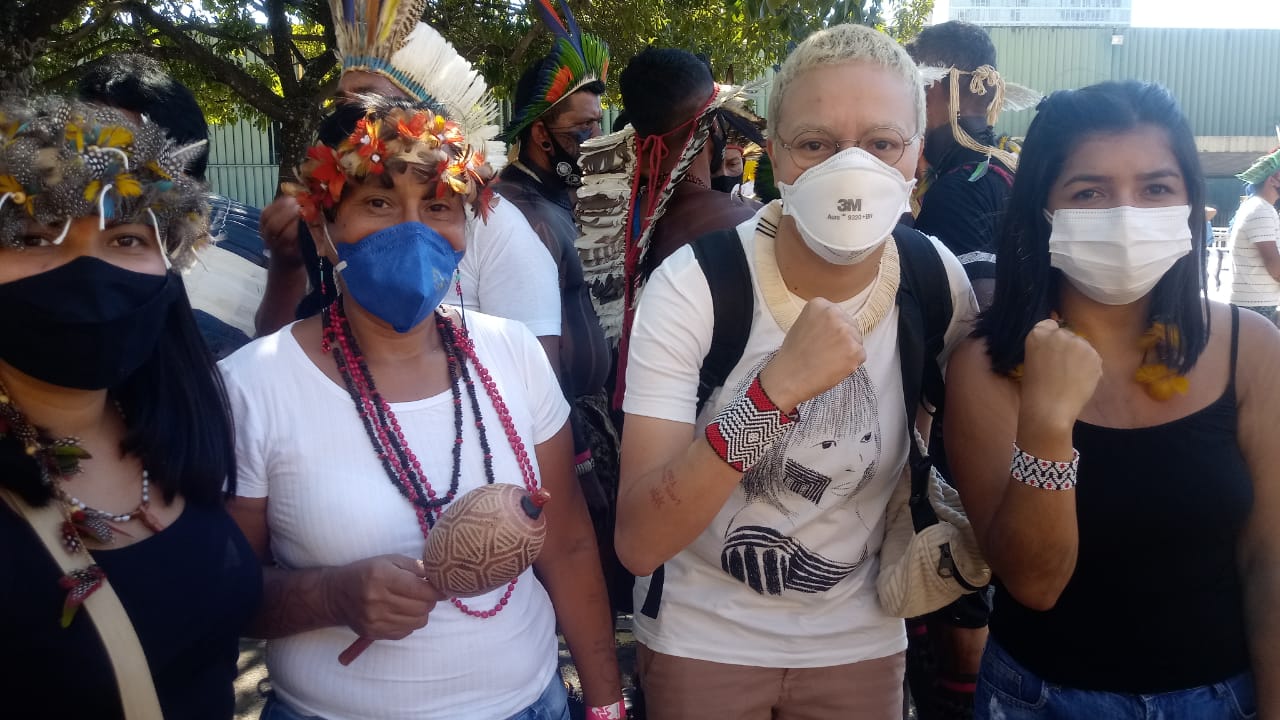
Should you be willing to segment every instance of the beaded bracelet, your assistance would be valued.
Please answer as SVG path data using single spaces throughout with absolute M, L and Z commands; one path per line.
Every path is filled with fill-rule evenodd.
M 745 472 L 762 459 L 774 442 L 783 432 L 786 426 L 798 420 L 798 412 L 783 413 L 765 392 L 757 375 L 752 381 L 745 394 L 733 400 L 723 407 L 713 422 L 707 425 L 705 435 L 716 454 L 732 467 L 740 472 Z
M 1075 487 L 1080 453 L 1073 448 L 1071 462 L 1060 462 L 1041 459 L 1029 454 L 1014 443 L 1010 474 L 1015 480 L 1032 487 L 1050 490 L 1068 490 Z
M 620 700 L 609 706 L 600 706 L 590 707 L 587 712 L 587 720 L 626 720 L 625 703 Z

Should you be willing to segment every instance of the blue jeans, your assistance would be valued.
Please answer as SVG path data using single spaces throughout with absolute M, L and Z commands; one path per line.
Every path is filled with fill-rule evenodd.
M 1256 717 L 1256 702 L 1253 676 L 1246 672 L 1215 684 L 1171 692 L 1143 695 L 1083 690 L 1059 686 L 1044 680 L 1020 664 L 993 640 L 989 640 L 983 655 L 975 697 L 974 716 L 975 720 L 1144 720 L 1246 720 Z
M 557 671 L 538 700 L 525 709 L 506 720 L 570 720 L 567 691 Z M 317 716 L 306 715 L 290 707 L 273 693 L 267 697 L 266 703 L 258 720 L 325 720 Z

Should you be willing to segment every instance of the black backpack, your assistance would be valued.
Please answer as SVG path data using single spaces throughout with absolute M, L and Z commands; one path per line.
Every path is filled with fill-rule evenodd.
M 922 453 L 914 439 L 916 413 L 923 400 L 940 413 L 944 400 L 943 377 L 937 359 L 944 349 L 944 337 L 953 315 L 950 282 L 946 269 L 931 240 L 921 232 L 901 224 L 892 231 L 900 255 L 901 279 L 896 301 L 899 309 L 898 339 L 908 431 L 911 484 L 910 506 L 916 531 L 937 523 L 935 511 L 925 496 L 933 460 Z M 754 292 L 745 252 L 736 228 L 703 235 L 690 245 L 707 280 L 713 302 L 713 337 L 700 370 L 697 405 L 699 415 L 713 392 L 721 387 L 744 353 L 749 338 L 754 312 Z M 661 565 L 652 574 L 647 594 L 640 612 L 653 619 L 658 616 L 665 571 Z

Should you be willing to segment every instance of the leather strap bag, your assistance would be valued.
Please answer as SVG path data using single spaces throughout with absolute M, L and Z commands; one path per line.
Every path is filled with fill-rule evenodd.
M 126 720 L 164 720 L 145 654 L 133 625 L 108 579 L 84 601 L 82 609 L 88 613 L 107 651 L 116 679 Z M 59 535 L 64 519 L 56 504 L 52 503 L 40 508 L 34 508 L 8 489 L 0 487 L 0 496 L 14 511 L 28 522 L 64 574 L 82 568 L 83 558 L 68 553 Z

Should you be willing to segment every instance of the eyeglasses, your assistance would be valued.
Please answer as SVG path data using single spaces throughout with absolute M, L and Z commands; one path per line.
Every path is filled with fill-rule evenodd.
M 781 142 L 781 147 L 788 151 L 792 159 L 801 170 L 806 170 L 825 161 L 839 152 L 850 147 L 857 147 L 889 165 L 895 165 L 905 154 L 906 147 L 916 142 L 920 137 L 919 133 L 906 138 L 896 128 L 884 126 L 871 129 L 860 139 L 837 140 L 828 133 L 820 130 L 803 130 L 789 142 Z

